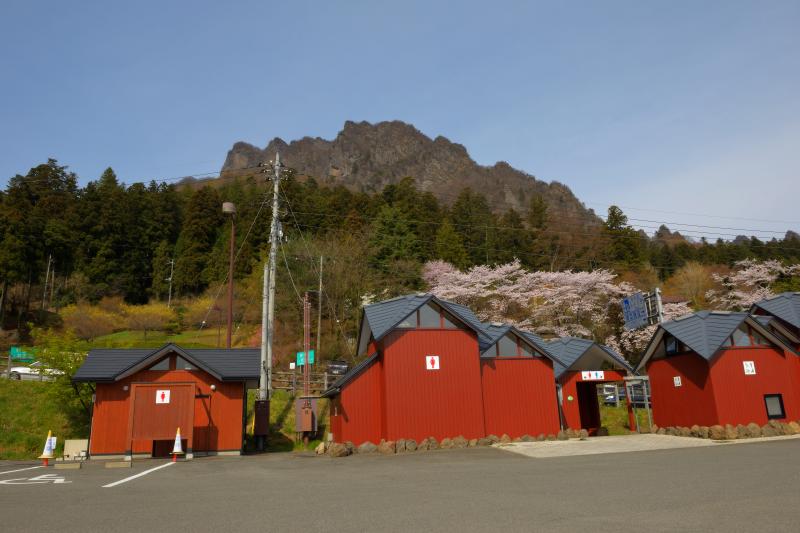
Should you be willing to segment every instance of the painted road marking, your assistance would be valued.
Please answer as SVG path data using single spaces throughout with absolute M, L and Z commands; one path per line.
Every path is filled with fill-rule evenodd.
M 32 478 L 14 478 L 0 481 L 0 484 L 16 485 L 39 484 L 51 483 L 56 484 L 71 483 L 71 481 L 66 481 L 65 478 L 55 474 L 45 474 Z
M 110 488 L 133 480 L 148 474 L 155 471 L 169 466 L 176 463 L 170 462 L 166 463 L 158 466 L 144 471 L 134 475 L 112 483 L 102 486 L 102 488 Z
M 23 471 L 40 468 L 43 468 L 43 465 L 38 465 L 40 466 L 36 466 L 24 468 L 13 470 L 2 472 L 0 472 L 0 475 Z

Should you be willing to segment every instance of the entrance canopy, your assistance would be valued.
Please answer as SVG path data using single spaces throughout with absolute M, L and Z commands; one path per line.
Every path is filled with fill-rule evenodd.
M 632 371 L 632 368 L 624 358 L 609 347 L 590 340 L 574 337 L 564 337 L 546 342 L 547 349 L 558 359 L 554 365 L 556 380 L 566 372 L 611 369 L 621 370 L 627 373 Z

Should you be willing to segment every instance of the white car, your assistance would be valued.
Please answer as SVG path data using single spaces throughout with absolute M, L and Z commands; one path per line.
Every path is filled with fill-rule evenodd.
M 58 370 L 47 368 L 40 362 L 37 361 L 28 366 L 19 366 L 11 367 L 8 374 L 10 379 L 19 380 L 52 381 L 56 375 L 63 375 L 63 372 Z

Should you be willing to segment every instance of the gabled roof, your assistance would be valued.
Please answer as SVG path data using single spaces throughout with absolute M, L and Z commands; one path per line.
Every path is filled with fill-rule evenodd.
M 477 318 L 469 309 L 463 306 L 442 300 L 429 293 L 416 293 L 390 299 L 365 306 L 363 312 L 363 318 L 367 323 L 375 340 L 379 340 L 389 333 L 409 315 L 427 303 L 433 302 L 445 309 L 463 322 L 467 327 L 471 329 L 480 337 L 485 335 Z
M 342 387 L 348 383 L 368 368 L 378 358 L 378 351 L 369 356 L 338 379 L 321 394 L 321 397 L 329 397 L 334 396 L 340 392 Z
M 202 370 L 223 381 L 236 381 L 257 380 L 260 376 L 260 350 L 247 348 L 237 349 L 185 349 L 171 343 L 157 349 L 92 349 L 72 379 L 77 382 L 114 382 L 146 368 L 169 353 L 176 353 Z
M 661 327 L 703 358 L 709 361 L 721 347 L 726 340 L 748 317 L 748 313 L 742 312 L 700 311 L 671 321 L 662 323 Z
M 618 365 L 628 371 L 632 371 L 631 365 L 619 354 L 609 347 L 595 342 L 591 340 L 575 337 L 561 337 L 563 338 L 554 339 L 546 343 L 550 352 L 557 356 L 561 363 L 554 367 L 555 374 L 558 379 L 564 372 L 571 370 L 573 365 L 583 357 L 589 351 L 594 350 L 598 354 L 607 359 L 610 363 Z
M 479 348 L 481 354 L 496 344 L 502 337 L 511 332 L 521 338 L 533 347 L 535 350 L 554 362 L 554 366 L 561 363 L 558 359 L 548 348 L 545 342 L 536 334 L 520 330 L 513 325 L 502 323 L 482 323 L 486 335 L 485 339 L 480 339 Z
M 754 303 L 750 312 L 754 312 L 759 309 L 782 320 L 788 324 L 796 328 L 800 328 L 800 292 L 785 292 L 774 297 Z

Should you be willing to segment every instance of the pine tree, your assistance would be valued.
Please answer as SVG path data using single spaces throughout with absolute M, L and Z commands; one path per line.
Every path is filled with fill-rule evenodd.
M 461 237 L 456 231 L 449 219 L 444 219 L 437 232 L 435 242 L 435 253 L 437 258 L 446 261 L 460 269 L 465 268 L 468 264 L 469 258 L 463 244 Z
M 176 260 L 174 276 L 174 286 L 176 290 L 185 292 L 196 293 L 208 286 L 207 270 L 217 236 L 224 222 L 219 195 L 215 189 L 207 186 L 193 193 L 187 206 L 183 226 L 176 247 Z
M 371 265 L 387 273 L 390 269 L 393 262 L 400 260 L 408 260 L 419 261 L 420 247 L 418 238 L 413 232 L 405 216 L 397 209 L 386 205 L 379 213 L 375 221 L 372 235 L 370 239 L 370 245 L 373 250 L 370 259 Z

